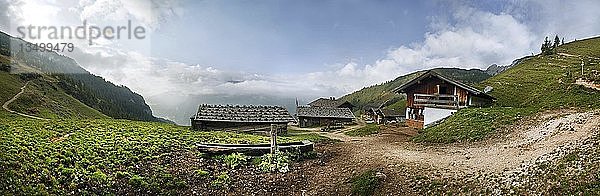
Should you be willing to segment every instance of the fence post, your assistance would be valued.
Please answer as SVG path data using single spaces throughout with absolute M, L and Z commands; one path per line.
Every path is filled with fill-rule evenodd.
M 276 126 L 275 124 L 271 124 L 271 129 L 270 133 L 271 137 L 271 153 L 274 154 L 276 150 L 277 144 L 276 142 L 277 138 L 277 131 L 278 131 Z
M 275 171 L 276 173 L 278 168 L 277 157 L 277 153 L 276 155 L 277 147 L 277 138 L 278 126 L 275 124 L 271 124 L 271 133 L 270 131 L 271 137 L 271 153 L 273 158 L 272 162 L 273 160 L 275 163 Z

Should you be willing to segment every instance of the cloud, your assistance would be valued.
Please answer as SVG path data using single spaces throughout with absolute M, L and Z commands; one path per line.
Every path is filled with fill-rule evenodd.
M 144 96 L 156 112 L 161 114 L 186 112 L 169 112 L 170 107 L 161 107 L 155 104 L 174 106 L 187 106 L 179 109 L 189 112 L 194 110 L 193 105 L 203 101 L 210 102 L 231 102 L 248 103 L 269 100 L 299 98 L 306 101 L 321 96 L 340 96 L 364 87 L 390 80 L 410 72 L 438 67 L 485 68 L 491 64 L 508 64 L 516 58 L 538 52 L 539 45 L 545 36 L 554 34 L 565 35 L 567 39 L 592 36 L 600 32 L 600 17 L 594 17 L 600 5 L 597 1 L 571 1 L 552 2 L 532 0 L 510 2 L 501 10 L 490 11 L 461 2 L 454 2 L 443 10 L 449 12 L 430 17 L 429 28 L 421 40 L 409 44 L 399 45 L 386 51 L 385 55 L 372 63 L 362 64 L 352 61 L 334 65 L 322 71 L 306 73 L 271 74 L 249 72 L 242 70 L 224 70 L 218 65 L 198 65 L 151 57 L 148 53 L 123 49 L 117 44 L 101 44 L 89 47 L 84 44 L 76 52 L 69 55 L 78 61 L 86 69 L 115 83 L 125 85 Z M 98 23 L 117 22 L 121 25 L 123 20 L 133 19 L 153 29 L 159 28 L 161 23 L 170 18 L 180 16 L 183 12 L 179 1 L 141 1 L 100 0 L 94 1 L 82 0 L 69 7 L 69 12 L 80 17 L 74 21 L 89 20 Z M 29 8 L 15 0 L 0 0 L 0 17 L 9 17 L 13 23 L 19 23 L 24 13 L 38 10 L 43 8 Z M 45 12 L 39 12 L 50 18 L 57 11 L 50 9 Z M 0 20 L 0 25 L 6 26 L 7 20 Z M 44 17 L 29 17 L 30 20 Z
M 417 42 L 397 47 L 388 51 L 385 57 L 378 60 L 372 64 L 359 65 L 351 61 L 336 70 L 311 73 L 307 74 L 307 78 L 322 84 L 323 88 L 330 88 L 334 92 L 348 93 L 366 86 L 391 80 L 397 77 L 414 71 L 442 67 L 473 68 L 485 69 L 492 64 L 508 65 L 515 59 L 539 52 L 539 45 L 546 36 L 558 35 L 566 37 L 567 41 L 577 38 L 596 36 L 600 33 L 600 17 L 593 17 L 600 8 L 600 3 L 596 1 L 551 1 L 532 0 L 530 1 L 519 1 L 508 3 L 505 9 L 495 12 L 474 8 L 467 3 L 459 2 L 452 2 L 448 5 L 449 15 L 431 16 L 430 30 L 424 34 L 424 40 Z
M 23 19 L 22 9 L 21 8 L 24 4 L 25 3 L 19 0 L 0 0 L 0 27 L 4 30 L 9 33 L 14 33 L 15 31 L 12 27 L 17 24 L 21 23 Z
M 425 33 L 423 41 L 400 46 L 387 52 L 387 56 L 371 64 L 360 66 L 355 63 L 349 63 L 336 71 L 317 73 L 312 74 L 314 79 L 323 78 L 334 78 L 326 83 L 335 85 L 337 80 L 345 84 L 337 87 L 347 92 L 358 89 L 365 86 L 390 80 L 410 72 L 438 67 L 480 68 L 484 69 L 491 64 L 508 64 L 516 58 L 532 53 L 538 37 L 526 25 L 507 13 L 494 14 L 463 6 L 455 9 L 450 19 L 446 19 L 442 21 L 457 21 L 453 23 L 433 24 L 432 31 Z
M 294 75 L 267 75 L 249 72 L 222 70 L 212 66 L 192 65 L 170 60 L 149 57 L 134 51 L 124 51 L 116 49 L 103 48 L 98 51 L 91 50 L 85 51 L 79 50 L 71 55 L 86 69 L 95 74 L 100 75 L 115 83 L 125 85 L 146 96 L 154 96 L 162 94 L 201 95 L 227 94 L 232 95 L 257 94 L 285 94 L 291 96 L 304 96 L 303 94 L 313 95 L 317 93 L 325 93 L 323 89 L 315 88 L 311 91 L 309 86 L 312 82 L 302 84 L 302 76 Z
M 578 39 L 588 37 L 600 35 L 600 17 L 596 17 L 598 10 L 600 10 L 600 2 L 595 0 L 563 1 L 556 1 L 528 0 L 530 1 L 515 2 L 511 7 L 507 8 L 507 11 L 522 20 L 536 32 L 540 34 L 540 40 L 545 36 L 552 36 L 556 34 L 564 37 L 568 40 Z
M 154 29 L 158 28 L 160 24 L 166 21 L 170 18 L 179 16 L 183 14 L 183 10 L 180 5 L 180 1 L 174 0 L 122 0 L 98 0 L 94 1 L 90 0 L 79 0 L 79 6 L 75 9 L 80 11 L 80 19 L 94 21 L 98 23 L 107 22 L 124 21 L 132 18 L 140 22 L 147 27 Z

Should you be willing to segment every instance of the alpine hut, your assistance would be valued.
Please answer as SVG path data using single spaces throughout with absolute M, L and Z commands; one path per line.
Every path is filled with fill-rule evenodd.
M 407 126 L 415 128 L 422 128 L 445 118 L 453 114 L 460 109 L 473 106 L 480 107 L 490 104 L 497 99 L 475 88 L 442 75 L 437 72 L 431 70 L 395 89 L 394 92 L 406 94 L 406 122 Z
M 349 108 L 341 107 L 343 108 L 321 107 L 301 107 L 303 106 L 297 108 L 297 115 L 299 126 L 302 127 L 327 126 L 327 127 L 334 126 L 339 126 L 353 122 L 355 116 Z
M 192 128 L 196 130 L 217 130 L 240 131 L 258 131 L 270 129 L 271 125 L 283 126 L 287 126 L 288 123 L 295 121 L 286 108 L 278 106 L 267 106 L 261 105 L 257 106 L 251 105 L 212 105 L 204 104 L 199 106 L 197 113 L 190 118 L 191 122 Z

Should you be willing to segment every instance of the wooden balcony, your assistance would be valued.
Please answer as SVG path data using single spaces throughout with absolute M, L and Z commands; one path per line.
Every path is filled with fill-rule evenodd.
M 459 107 L 458 100 L 458 96 L 456 95 L 442 94 L 414 94 L 414 104 L 412 105 L 419 107 L 434 107 L 441 108 L 454 109 L 458 109 Z

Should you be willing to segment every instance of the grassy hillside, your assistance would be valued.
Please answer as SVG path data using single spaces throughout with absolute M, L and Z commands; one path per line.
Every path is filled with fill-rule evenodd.
M 96 110 L 93 109 L 67 94 L 53 83 L 43 79 L 38 79 L 34 80 L 31 80 L 24 92 L 21 96 L 8 106 L 12 110 L 44 118 L 51 118 L 55 119 L 60 118 L 66 119 L 79 118 L 109 118 L 109 117 Z
M 542 109 L 550 109 L 570 107 L 589 108 L 596 108 L 600 107 L 600 92 L 575 84 L 575 81 L 580 78 L 589 79 L 595 79 L 592 76 L 593 70 L 600 71 L 599 60 L 594 58 L 600 57 L 600 38 L 590 39 L 569 43 L 559 47 L 558 53 L 567 53 L 570 55 L 584 55 L 581 57 L 584 61 L 584 75 L 581 75 L 581 59 L 577 57 L 556 54 L 543 56 L 541 55 L 525 60 L 521 64 L 483 82 L 479 86 L 491 86 L 495 89 L 490 93 L 498 99 L 497 106 L 514 107 L 532 107 Z
M 12 90 L 0 92 L 0 98 L 10 97 L 15 94 L 14 86 L 22 86 L 28 80 L 39 78 L 36 74 L 51 80 L 53 84 L 37 82 L 27 96 L 25 96 L 14 105 L 15 109 L 29 110 L 33 113 L 38 113 L 47 117 L 55 116 L 76 117 L 96 116 L 97 112 L 89 111 L 90 107 L 113 118 L 123 119 L 164 122 L 165 120 L 153 116 L 151 109 L 145 102 L 144 98 L 124 86 L 118 86 L 88 72 L 72 59 L 63 55 L 54 52 L 24 51 L 11 51 L 9 47 L 27 43 L 23 40 L 12 37 L 0 31 L 0 71 L 9 72 L 11 68 L 13 73 L 32 73 L 36 77 L 15 81 L 3 80 L 1 85 L 7 85 L 7 89 Z M 89 107 L 80 107 L 82 102 Z M 49 91 L 48 88 L 53 88 L 56 93 Z M 81 110 L 78 115 L 72 112 Z M 69 104 L 74 104 L 73 108 L 69 108 Z M 5 75 L 1 77 L 9 77 Z
M 387 108 L 400 110 L 404 110 L 405 106 L 405 97 L 392 92 L 396 88 L 420 75 L 426 71 L 420 71 L 405 75 L 384 83 L 371 86 L 341 97 L 340 99 L 348 101 L 355 105 L 357 110 L 361 109 L 368 106 L 373 107 L 378 107 L 382 105 Z M 474 69 L 468 70 L 453 68 L 437 68 L 436 71 L 447 76 L 467 84 L 471 84 L 480 82 L 490 77 L 490 76 L 481 70 Z
M 363 109 L 363 108 L 368 106 L 373 107 L 378 107 L 382 104 L 387 101 L 393 103 L 405 99 L 402 96 L 392 92 L 392 90 L 405 83 L 419 76 L 422 72 L 417 72 L 401 76 L 391 81 L 367 87 L 342 97 L 340 99 L 347 101 L 355 105 L 357 110 Z
M 576 79 L 596 80 L 598 71 L 600 71 L 600 37 L 568 43 L 559 47 L 556 54 L 550 55 L 538 55 L 524 60 L 516 66 L 509 69 L 476 85 L 481 88 L 489 86 L 494 88 L 490 94 L 498 99 L 496 104 L 491 108 L 475 108 L 465 109 L 460 111 L 437 126 L 424 129 L 414 140 L 421 142 L 442 142 L 447 143 L 459 141 L 474 141 L 482 139 L 494 133 L 499 129 L 511 124 L 520 119 L 537 113 L 546 110 L 562 108 L 573 108 L 583 110 L 596 109 L 600 108 L 600 91 L 584 87 L 575 83 Z M 584 65 L 584 74 L 581 73 L 581 63 L 583 59 Z
M 12 97 L 20 91 L 20 89 L 24 84 L 24 83 L 20 78 L 10 74 L 8 72 L 0 71 L 0 89 L 3 89 L 0 93 L 0 105 L 12 98 Z
M 44 118 L 109 118 L 109 117 L 82 103 L 66 93 L 56 85 L 56 79 L 46 75 L 30 73 L 24 74 L 12 74 L 4 70 L 0 72 L 0 87 L 5 90 L 0 93 L 0 106 L 20 92 L 22 86 L 29 82 L 23 93 L 18 98 L 8 105 L 9 109 L 19 112 Z M 23 68 L 23 66 L 14 64 L 14 68 Z M 0 54 L 0 57 L 6 57 Z

